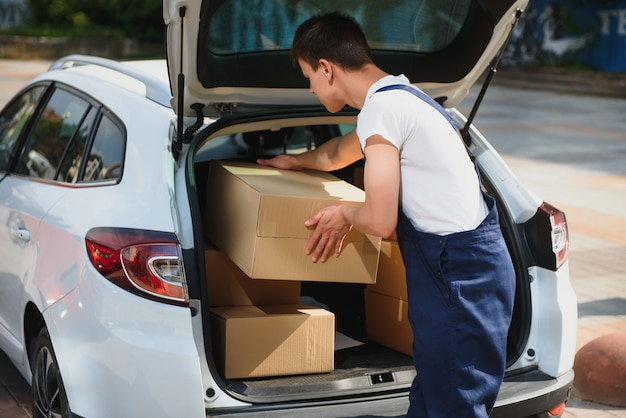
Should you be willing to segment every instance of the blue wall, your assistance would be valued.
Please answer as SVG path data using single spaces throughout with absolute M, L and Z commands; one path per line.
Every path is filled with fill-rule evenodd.
M 503 65 L 511 66 L 528 64 L 547 65 L 558 63 L 579 63 L 594 69 L 611 72 L 626 72 L 626 0 L 531 0 L 512 37 L 503 60 Z

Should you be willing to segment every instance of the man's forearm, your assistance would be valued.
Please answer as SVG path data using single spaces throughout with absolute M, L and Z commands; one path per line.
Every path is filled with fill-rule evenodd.
M 302 168 L 310 168 L 325 171 L 333 171 L 345 167 L 350 164 L 363 158 L 358 138 L 355 132 L 352 131 L 343 136 L 336 137 L 324 143 L 315 149 L 295 156 Z

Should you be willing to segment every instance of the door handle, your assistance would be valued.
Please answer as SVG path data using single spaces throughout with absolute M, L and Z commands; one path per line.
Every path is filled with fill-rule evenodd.
M 19 228 L 15 230 L 14 236 L 18 239 L 23 242 L 29 242 L 31 239 L 31 235 L 29 231 L 27 229 L 23 228 Z
M 24 248 L 25 245 L 29 242 L 30 242 L 30 232 L 28 229 L 21 227 L 17 228 L 16 228 L 11 231 L 11 235 L 13 236 L 13 242 L 20 246 L 20 248 Z
M 8 222 L 9 234 L 11 241 L 21 247 L 23 247 L 31 241 L 32 237 L 30 232 L 27 228 L 23 219 L 20 213 L 14 211 L 10 214 Z

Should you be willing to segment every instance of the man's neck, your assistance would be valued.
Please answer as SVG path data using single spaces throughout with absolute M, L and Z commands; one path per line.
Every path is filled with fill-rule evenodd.
M 359 110 L 363 107 L 367 94 L 371 86 L 378 81 L 389 74 L 372 64 L 368 64 L 358 70 L 346 73 L 345 82 L 345 88 L 347 100 L 347 104 Z

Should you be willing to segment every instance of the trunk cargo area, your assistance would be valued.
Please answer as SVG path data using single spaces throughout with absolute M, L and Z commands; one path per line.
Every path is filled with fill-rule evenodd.
M 375 284 L 365 277 L 361 282 L 357 279 L 310 280 L 299 280 L 297 275 L 279 280 L 268 277 L 253 280 L 223 249 L 233 243 L 216 243 L 210 228 L 221 228 L 224 223 L 231 222 L 235 226 L 245 224 L 250 220 L 238 220 L 236 211 L 216 212 L 213 206 L 221 204 L 211 190 L 209 175 L 212 167 L 219 161 L 253 164 L 256 158 L 286 153 L 298 153 L 314 147 L 333 137 L 346 132 L 354 126 L 354 117 L 327 116 L 323 117 L 283 120 L 280 129 L 270 122 L 257 122 L 238 129 L 234 125 L 212 134 L 198 150 L 194 158 L 194 173 L 204 234 L 206 297 L 203 301 L 203 309 L 211 311 L 211 324 L 205 324 L 205 333 L 210 333 L 210 342 L 207 346 L 207 361 L 222 379 L 221 386 L 235 397 L 258 403 L 305 400 L 371 394 L 408 389 L 415 375 L 411 355 L 411 331 L 406 320 L 406 287 L 404 283 L 404 268 L 394 238 L 378 242 L 377 280 Z M 234 309 L 237 316 L 246 316 L 242 311 L 257 307 L 262 313 L 244 318 L 256 327 L 255 338 L 264 342 L 276 340 L 274 370 L 266 364 L 252 365 L 246 370 L 229 371 L 226 363 L 238 364 L 259 351 L 250 332 L 236 330 L 235 322 L 222 314 L 225 308 Z M 307 332 L 283 332 L 279 330 L 281 322 L 273 314 L 274 306 L 297 305 L 320 311 L 326 322 L 314 324 L 300 318 Z M 332 174 L 349 185 L 362 188 L 362 161 Z M 518 355 L 516 349 L 522 336 L 520 322 L 514 318 L 509 339 L 509 364 Z M 265 254 L 267 264 L 284 265 L 285 254 Z M 244 199 L 239 204 L 248 210 L 257 203 Z M 521 316 L 520 301 L 516 300 L 514 315 Z M 225 329 L 243 335 L 225 337 Z M 318 364 L 320 352 L 330 356 Z M 220 219 L 208 219 L 210 214 L 220 213 Z

